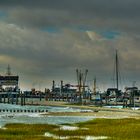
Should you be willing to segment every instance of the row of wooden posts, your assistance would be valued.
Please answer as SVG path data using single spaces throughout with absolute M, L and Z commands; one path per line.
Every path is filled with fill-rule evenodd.
M 0 94 L 0 103 L 2 103 L 15 104 L 26 105 L 26 101 L 25 103 L 26 99 L 25 101 L 25 95 L 23 94 Z
M 12 112 L 16 113 L 14 112 L 21 113 L 22 112 L 27 113 L 25 112 L 30 113 L 38 113 L 36 112 L 40 113 L 44 112 L 48 112 L 48 110 L 44 110 L 38 109 L 39 110 L 27 109 L 19 109 L 21 110 L 17 109 L 0 109 L 0 112 Z

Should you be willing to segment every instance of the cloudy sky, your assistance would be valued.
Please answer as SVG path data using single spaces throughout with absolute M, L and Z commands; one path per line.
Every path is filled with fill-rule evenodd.
M 20 87 L 23 89 L 29 89 L 33 87 L 42 89 L 51 86 L 52 80 L 56 80 L 59 85 L 59 80 L 65 80 L 63 82 L 76 83 L 76 67 L 82 70 L 89 69 L 88 78 L 88 84 L 92 85 L 94 77 L 96 76 L 98 85 L 99 88 L 103 89 L 114 85 L 113 79 L 115 55 L 115 50 L 118 49 L 121 83 L 124 86 L 131 86 L 134 80 L 139 87 L 140 85 L 140 7 L 140 0 L 0 0 L 0 73 L 4 75 L 7 65 L 10 64 L 13 74 L 18 74 L 20 77 Z

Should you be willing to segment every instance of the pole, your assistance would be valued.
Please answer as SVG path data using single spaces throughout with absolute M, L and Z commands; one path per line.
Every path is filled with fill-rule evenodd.
M 118 60 L 117 49 L 116 52 L 116 83 L 117 91 L 119 87 L 118 82 Z
M 134 99 L 134 111 L 135 109 L 135 91 L 133 91 L 134 95 L 133 99 L 134 97 L 133 101 Z
M 118 83 L 118 60 L 117 49 L 116 52 L 116 86 L 117 90 L 116 93 L 117 91 L 116 96 L 116 105 L 117 103 L 117 95 L 119 86 Z
M 96 95 L 96 76 L 94 79 L 94 95 Z

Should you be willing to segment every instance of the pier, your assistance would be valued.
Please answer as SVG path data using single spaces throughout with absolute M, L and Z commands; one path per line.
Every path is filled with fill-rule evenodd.
M 77 77 L 77 84 L 64 84 L 63 80 L 61 80 L 59 84 L 57 84 L 61 86 L 56 86 L 56 84 L 54 80 L 53 79 L 52 85 L 52 89 L 45 89 L 44 92 L 37 90 L 34 88 L 31 89 L 31 91 L 21 91 L 19 87 L 19 76 L 15 75 L 12 74 L 10 66 L 8 65 L 7 71 L 6 75 L 0 75 L 0 103 L 9 104 L 14 104 L 23 106 L 26 105 L 41 105 L 43 101 L 45 102 L 49 101 L 66 102 L 71 104 L 86 105 L 105 106 L 107 105 L 112 106 L 120 105 L 124 107 L 124 108 L 129 107 L 133 107 L 140 106 L 140 89 L 139 91 L 137 87 L 126 87 L 125 92 L 121 92 L 121 90 L 118 90 L 118 86 L 117 88 L 108 88 L 106 92 L 102 93 L 99 93 L 96 89 L 96 77 L 94 80 L 94 90 L 92 91 L 90 90 L 88 85 L 86 85 L 86 79 L 88 71 L 89 70 L 85 70 L 85 72 L 81 72 L 83 71 L 77 69 L 76 71 Z M 34 100 L 38 101 L 35 104 Z

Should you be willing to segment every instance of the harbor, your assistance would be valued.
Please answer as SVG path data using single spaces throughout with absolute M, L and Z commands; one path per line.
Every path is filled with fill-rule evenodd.
M 64 83 L 63 79 L 60 82 L 60 86 L 57 86 L 56 81 L 53 80 L 51 89 L 37 90 L 33 88 L 29 91 L 21 91 L 19 84 L 19 76 L 12 74 L 10 65 L 8 65 L 6 74 L 0 76 L 0 129 L 1 133 L 9 131 L 10 127 L 14 127 L 16 130 L 16 126 L 26 128 L 26 125 L 28 125 L 28 130 L 31 127 L 35 127 L 35 131 L 37 129 L 36 124 L 43 130 L 43 135 L 39 136 L 48 139 L 75 139 L 79 138 L 83 140 L 106 139 L 110 139 L 110 137 L 115 137 L 109 134 L 101 135 L 96 136 L 95 134 L 89 132 L 94 130 L 86 127 L 81 128 L 81 124 L 88 124 L 91 128 L 90 123 L 95 121 L 100 125 L 101 122 L 106 123 L 107 120 L 114 121 L 122 121 L 124 124 L 126 119 L 130 124 L 131 120 L 140 120 L 140 92 L 138 88 L 134 86 L 125 88 L 125 92 L 120 91 L 118 82 L 117 84 L 117 88 L 109 88 L 104 92 L 99 92 L 96 87 L 97 87 L 96 83 L 97 79 L 94 79 L 93 90 L 88 86 L 87 81 L 88 70 L 83 71 L 76 68 L 77 84 Z M 32 136 L 37 138 L 37 134 L 33 134 L 33 130 L 29 130 Z M 50 130 L 46 131 L 46 128 L 50 127 Z M 29 137 L 26 131 L 25 137 Z M 10 134 L 10 139 L 14 135 Z M 66 131 L 69 131 L 69 134 L 66 134 Z M 71 133 L 75 133 L 72 136 Z M 76 130 L 78 133 L 75 134 Z M 105 122 L 102 122 L 103 119 Z M 82 130 L 82 133 L 79 132 Z M 108 128 L 110 127 L 108 124 Z M 45 131 L 43 128 L 45 127 Z
M 33 137 L 37 140 L 37 137 L 44 139 L 50 140 L 57 139 L 71 139 L 94 140 L 107 139 L 114 138 L 114 131 L 118 130 L 119 137 L 123 138 L 122 130 L 129 128 L 131 128 L 129 124 L 133 124 L 133 129 L 140 129 L 135 127 L 135 123 L 140 119 L 140 91 L 134 82 L 131 87 L 126 86 L 124 90 L 120 90 L 119 79 L 119 74 L 118 55 L 116 50 L 115 65 L 115 75 L 116 85 L 113 87 L 109 87 L 102 93 L 97 86 L 97 80 L 95 77 L 93 81 L 93 86 L 89 86 L 88 82 L 88 74 L 89 70 L 76 69 L 75 83 L 66 82 L 66 83 L 62 80 L 60 80 L 59 85 L 54 79 L 52 82 L 52 86 L 43 90 L 39 90 L 35 88 L 31 88 L 31 90 L 21 90 L 19 83 L 20 76 L 12 73 L 10 65 L 7 66 L 6 74 L 0 75 L 0 133 L 4 133 L 1 138 L 9 136 L 10 140 L 16 134 L 17 140 L 19 134 L 22 139 Z M 106 125 L 108 129 L 112 129 L 112 133 L 108 133 L 104 127 Z M 116 124 L 125 124 L 126 128 L 117 126 Z M 97 130 L 93 131 L 93 126 L 100 130 L 100 134 Z M 109 124 L 110 122 L 116 127 L 113 127 Z M 133 137 L 139 137 L 139 135 L 133 135 Z M 104 129 L 101 129 L 101 124 Z
M 62 102 L 66 102 L 70 104 L 87 105 L 92 105 L 101 107 L 104 106 L 121 106 L 124 108 L 131 108 L 131 107 L 135 108 L 140 106 L 140 90 L 134 85 L 131 87 L 125 87 L 124 91 L 119 90 L 118 68 L 117 61 L 118 63 L 117 56 L 117 51 L 116 54 L 116 88 L 108 88 L 103 92 L 99 91 L 96 87 L 97 87 L 96 83 L 97 79 L 95 77 L 92 91 L 91 87 L 87 84 L 87 78 L 88 72 L 87 68 L 84 72 L 82 70 L 76 69 L 77 83 L 77 84 L 64 83 L 63 79 L 60 82 L 59 87 L 53 79 L 51 89 L 49 89 L 45 88 L 44 91 L 38 90 L 37 91 L 34 87 L 29 91 L 22 91 L 19 86 L 19 76 L 15 75 L 12 74 L 10 65 L 8 65 L 6 75 L 1 75 L 0 78 L 0 103 L 13 104 L 24 106 L 27 105 L 40 105 L 44 102 L 53 101 Z
M 136 0 L 128 0 L 126 1 L 116 0 L 47 0 L 0 0 L 0 140 L 140 140 L 140 53 L 140 15 L 140 1 Z

